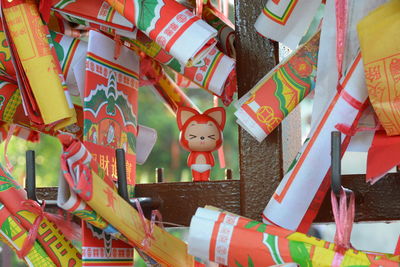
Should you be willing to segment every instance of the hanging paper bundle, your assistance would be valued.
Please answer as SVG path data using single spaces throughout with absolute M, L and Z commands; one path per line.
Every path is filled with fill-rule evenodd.
M 105 172 L 99 168 L 96 162 L 92 160 L 89 164 L 85 164 L 80 154 L 83 148 L 82 143 L 78 140 L 66 135 L 59 136 L 64 147 L 61 162 L 64 177 L 75 193 L 103 218 L 110 223 L 120 232 L 129 239 L 129 243 L 138 247 L 161 264 L 168 266 L 186 267 L 193 265 L 193 258 L 187 254 L 187 248 L 185 243 L 171 235 L 155 225 L 150 226 L 148 221 L 139 215 L 137 211 L 128 203 L 119 196 L 107 182 L 110 178 L 104 178 Z M 76 181 L 73 177 L 77 177 Z
M 322 0 L 302 0 L 280 1 L 274 0 L 272 1 L 266 1 L 265 7 L 263 9 L 255 24 L 255 27 L 258 33 L 265 37 L 282 43 L 292 49 L 295 49 L 306 32 Z
M 399 1 L 392 1 L 380 7 L 371 13 L 358 24 L 358 30 L 365 72 L 365 76 L 368 89 L 369 98 L 382 126 L 383 126 L 388 136 L 396 135 L 400 135 L 400 110 L 398 104 L 400 95 L 399 93 L 400 71 L 400 49 L 399 45 L 400 39 L 400 5 Z
M 142 1 L 126 0 L 128 1 L 112 0 L 107 0 L 107 2 L 132 23 L 136 25 L 138 29 L 144 33 L 182 63 L 186 64 L 190 62 L 196 63 L 202 59 L 215 46 L 216 42 L 214 38 L 216 35 L 216 30 L 200 19 L 182 5 L 173 0 Z
M 150 85 L 150 87 L 156 95 L 158 95 L 163 101 L 168 109 L 175 115 L 179 107 L 190 107 L 199 110 L 194 104 L 188 97 L 175 83 L 165 72 L 162 67 L 161 64 L 147 56 L 141 57 L 141 75 L 145 75 Z
M 310 139 L 303 146 L 294 166 L 287 172 L 264 211 L 263 216 L 265 222 L 270 222 L 285 228 L 302 232 L 306 232 L 314 219 L 329 187 L 329 170 L 331 161 L 330 152 L 330 143 L 325 140 L 330 140 L 331 132 L 336 130 L 336 127 L 355 129 L 364 109 L 368 103 L 361 56 L 359 55 L 341 83 L 342 91 L 337 93 L 317 125 L 310 134 Z M 342 151 L 345 151 L 350 140 L 351 136 L 346 136 L 342 141 Z
M 311 38 L 311 40 L 301 47 L 290 57 L 279 65 L 256 84 L 257 85 L 240 99 L 237 105 L 238 109 L 235 114 L 238 118 L 238 123 L 260 142 L 278 126 L 281 122 L 313 89 L 315 84 L 319 42 L 319 32 Z
M 9 2 L 2 0 L 3 24 L 7 37 L 11 46 L 12 55 L 14 59 L 17 72 L 18 80 L 25 109 L 32 123 L 41 127 L 44 127 L 49 125 L 59 129 L 76 122 L 76 115 L 67 90 L 65 83 L 47 28 L 43 23 L 38 12 L 35 1 L 30 0 Z M 32 44 L 27 47 L 26 43 Z
M 92 28 L 132 38 L 135 38 L 133 33 L 135 26 L 120 14 L 105 1 L 91 0 L 75 0 L 71 1 L 57 0 L 52 0 L 52 9 L 61 15 L 65 20 Z
M 344 249 L 343 252 L 334 244 L 303 234 L 287 230 L 279 227 L 268 225 L 229 213 L 199 208 L 191 221 L 189 236 L 189 253 L 201 259 L 213 261 L 217 263 L 229 266 L 251 266 L 256 267 L 269 266 L 294 262 L 301 266 L 398 266 L 400 261 L 397 256 L 374 253 L 366 253 L 352 249 Z
M 199 62 L 189 67 L 181 63 L 175 58 L 163 49 L 156 43 L 152 41 L 146 36 L 138 30 L 136 39 L 128 39 L 122 38 L 125 45 L 137 51 L 141 50 L 142 51 L 159 62 L 169 67 L 205 89 L 220 97 L 226 106 L 232 102 L 233 95 L 236 91 L 235 63 L 234 60 L 228 57 L 215 48 L 211 49 L 207 55 Z
M 26 192 L 0 167 L 0 188 L 2 189 L 0 193 L 0 201 L 8 210 L 20 223 L 22 227 L 28 231 L 35 231 L 38 233 L 33 233 L 37 240 L 50 258 L 58 266 L 73 266 L 76 264 L 80 264 L 80 254 L 72 244 L 60 231 L 60 230 L 56 224 L 48 219 L 47 215 L 37 203 L 26 199 Z
M 28 231 L 21 224 L 10 212 L 7 207 L 0 203 L 0 238 L 2 242 L 4 242 L 18 254 L 19 254 L 28 238 Z M 56 266 L 37 240 L 33 244 L 33 245 L 25 255 L 21 255 L 21 258 L 25 261 L 28 266 L 40 267 L 45 266 Z
M 100 165 L 105 170 L 106 175 L 110 175 L 113 179 L 117 179 L 116 172 L 116 168 L 115 149 L 122 148 L 126 151 L 127 169 L 127 176 L 128 184 L 134 185 L 135 181 L 135 171 L 136 163 L 135 152 L 137 129 L 137 98 L 139 82 L 138 80 L 139 64 L 139 57 L 132 51 L 122 46 L 118 59 L 114 59 L 115 41 L 104 35 L 94 31 L 90 31 L 89 36 L 88 51 L 86 59 L 86 66 L 84 108 L 84 140 L 85 145 L 96 158 Z

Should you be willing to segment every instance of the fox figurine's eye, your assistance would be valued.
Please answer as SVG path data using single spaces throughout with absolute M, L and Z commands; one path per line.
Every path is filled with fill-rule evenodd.
M 207 137 L 213 140 L 216 140 L 215 135 L 216 134 L 211 134 L 213 135 L 210 135 Z
M 189 137 L 190 141 L 191 140 L 197 137 L 196 135 L 190 134 Z

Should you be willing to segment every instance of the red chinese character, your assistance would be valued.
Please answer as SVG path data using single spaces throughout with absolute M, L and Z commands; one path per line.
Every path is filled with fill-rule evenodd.
M 178 30 L 179 26 L 175 23 L 171 23 L 169 27 L 170 27 L 170 29 L 174 31 Z
M 374 80 L 379 80 L 381 77 L 380 68 L 379 64 L 378 66 L 368 67 L 365 72 L 366 79 L 370 81 L 371 82 L 376 81 Z
M 391 75 L 393 76 L 395 83 L 396 83 L 400 82 L 400 58 L 394 58 L 390 63 L 390 67 L 389 65 Z

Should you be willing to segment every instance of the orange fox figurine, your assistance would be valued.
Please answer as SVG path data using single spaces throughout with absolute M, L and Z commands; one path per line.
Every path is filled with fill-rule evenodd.
M 184 149 L 188 150 L 190 152 L 187 163 L 191 169 L 193 178 L 193 181 L 208 181 L 210 177 L 211 167 L 214 167 L 214 159 L 212 152 L 218 149 L 222 145 L 223 139 L 223 130 L 226 119 L 226 114 L 224 108 L 220 107 L 217 107 L 209 109 L 202 114 L 194 109 L 186 107 L 180 107 L 177 112 L 177 121 L 180 132 L 180 142 Z

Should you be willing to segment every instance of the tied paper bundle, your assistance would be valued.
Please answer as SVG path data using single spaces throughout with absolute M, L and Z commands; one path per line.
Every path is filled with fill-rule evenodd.
M 184 64 L 197 62 L 203 58 L 214 47 L 216 43 L 215 37 L 217 33 L 215 29 L 196 16 L 182 5 L 173 0 L 140 1 L 130 0 L 107 0 L 107 2 L 139 29 L 173 56 Z
M 260 142 L 278 126 L 281 122 L 309 93 L 313 89 L 315 84 L 319 42 L 319 32 L 311 38 L 311 40 L 301 47 L 286 61 L 279 65 L 256 84 L 257 85 L 240 99 L 237 105 L 238 109 L 235 114 L 238 118 L 238 123 Z
M 317 10 L 322 0 L 268 0 L 256 22 L 255 27 L 258 33 L 265 37 L 282 43 L 292 49 L 295 49 L 308 29 Z
M 214 210 L 199 208 L 191 221 L 189 236 L 189 253 L 203 260 L 209 260 L 227 266 L 245 266 L 260 267 L 276 265 L 294 262 L 301 266 L 394 266 L 399 266 L 400 260 L 398 256 L 357 251 L 353 249 L 341 250 L 334 244 L 303 234 L 287 230 L 279 227 L 268 225 L 229 213 Z
M 75 193 L 103 218 L 117 229 L 122 234 L 128 239 L 130 244 L 140 249 L 161 264 L 167 266 L 181 267 L 193 266 L 193 258 L 187 254 L 187 247 L 185 243 L 165 231 L 156 225 L 150 225 L 149 221 L 139 215 L 139 214 L 131 205 L 121 198 L 108 182 L 112 178 L 103 178 L 106 176 L 104 170 L 100 169 L 95 161 L 90 161 L 90 163 L 85 163 L 86 157 L 82 158 L 85 148 L 79 140 L 67 135 L 60 135 L 59 138 L 63 145 L 63 153 L 61 157 L 61 166 L 64 178 Z
M 21 251 L 24 244 L 28 238 L 28 231 L 20 223 L 10 212 L 4 205 L 5 204 L 0 203 L 0 240 L 10 247 L 18 255 L 19 251 Z M 28 266 L 40 267 L 45 266 L 56 266 L 44 250 L 38 241 L 35 241 L 32 247 L 26 254 L 22 259 L 25 261 Z
M 330 176 L 329 170 L 331 165 L 330 148 L 330 137 L 332 131 L 336 131 L 336 127 L 340 126 L 355 129 L 367 104 L 368 104 L 364 73 L 360 55 L 359 54 L 341 83 L 342 89 L 333 99 L 317 125 L 310 134 L 310 139 L 304 144 L 294 165 L 286 174 L 273 195 L 263 213 L 264 222 L 269 222 L 288 229 L 303 232 L 307 232 L 318 211 L 326 193 L 329 188 Z M 345 151 L 350 141 L 351 136 L 346 136 L 342 141 L 342 151 Z
M 11 49 L 15 64 L 14 66 L 17 72 L 18 82 L 24 104 L 25 110 L 33 124 L 40 127 L 53 126 L 57 129 L 62 128 L 76 122 L 76 118 L 75 111 L 70 99 L 60 66 L 57 60 L 55 51 L 47 28 L 43 23 L 38 11 L 35 1 L 30 0 L 10 2 L 2 0 L 3 24 Z
M 138 80 L 139 64 L 139 58 L 136 53 L 125 47 L 121 47 L 120 54 L 117 60 L 113 57 L 116 44 L 114 40 L 98 32 L 90 31 L 89 36 L 88 51 L 86 59 L 85 93 L 84 96 L 84 141 L 85 145 L 94 156 L 106 173 L 114 179 L 116 179 L 116 166 L 115 149 L 122 148 L 126 151 L 127 177 L 128 184 L 134 185 L 135 181 L 136 157 L 135 151 L 137 131 L 137 102 L 139 82 Z
M 0 122 L 0 143 L 3 141 L 9 141 L 12 135 L 20 138 L 27 141 L 32 142 L 39 142 L 40 140 L 40 133 L 36 131 L 23 127 L 15 125 L 16 124 L 11 124 L 4 122 Z
M 189 98 L 176 84 L 165 72 L 161 65 L 161 64 L 147 56 L 143 57 L 142 56 L 141 67 L 142 72 L 141 75 L 144 75 L 150 83 L 150 87 L 156 95 L 160 97 L 165 104 L 168 109 L 175 115 L 179 107 L 189 107 L 198 110 L 198 109 L 195 105 Z
M 221 52 L 216 48 L 212 48 L 205 56 L 205 57 L 194 65 L 188 66 L 180 62 L 156 43 L 152 41 L 145 35 L 139 31 L 137 33 L 136 39 L 127 39 L 123 38 L 125 45 L 136 51 L 142 51 L 159 62 L 169 67 L 175 71 L 181 74 L 201 87 L 209 91 L 215 95 L 221 98 L 225 105 L 229 105 L 232 101 L 233 95 L 236 90 L 235 67 L 235 61 Z
M 62 18 L 68 21 L 100 30 L 132 38 L 134 38 L 134 34 L 135 26 L 120 14 L 105 1 L 93 0 L 52 0 L 52 9 L 61 15 Z
M 22 227 L 27 231 L 33 231 L 31 234 L 36 237 L 37 241 L 45 251 L 52 261 L 57 266 L 73 266 L 81 264 L 81 255 L 68 239 L 61 233 L 57 225 L 53 222 L 47 219 L 48 216 L 37 203 L 26 199 L 26 192 L 0 167 L 0 202 L 5 206 L 15 219 L 19 221 Z M 25 247 L 29 248 L 29 244 Z
M 382 126 L 383 126 L 388 136 L 396 135 L 400 135 L 400 113 L 399 104 L 400 92 L 399 88 L 400 80 L 400 1 L 393 0 L 388 3 L 378 8 L 362 20 L 358 25 L 358 30 L 365 72 L 365 75 L 370 101 Z

